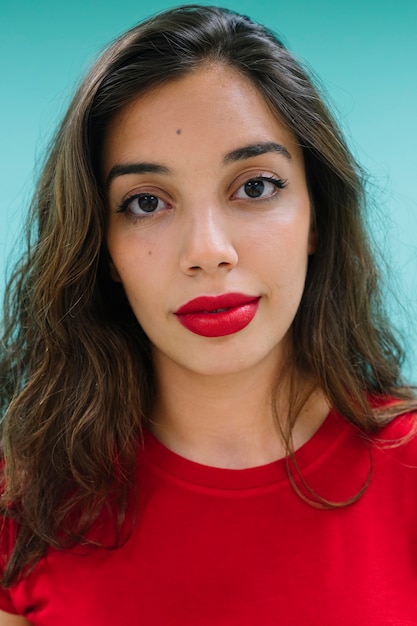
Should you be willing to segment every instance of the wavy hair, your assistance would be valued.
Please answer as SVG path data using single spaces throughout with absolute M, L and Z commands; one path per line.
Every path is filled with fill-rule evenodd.
M 294 371 L 302 369 L 346 418 L 365 431 L 376 432 L 381 424 L 413 404 L 411 391 L 402 384 L 400 370 L 402 353 L 381 307 L 378 273 L 363 223 L 364 196 L 362 175 L 311 78 L 273 33 L 247 18 L 226 9 L 190 5 L 163 12 L 123 34 L 101 55 L 77 91 L 51 145 L 31 206 L 27 252 L 11 276 L 6 293 L 0 374 L 2 407 L 3 475 L 2 513 L 18 522 L 19 532 L 2 581 L 7 586 L 45 554 L 48 546 L 62 547 L 87 542 L 87 531 L 105 505 L 114 514 L 115 528 L 120 528 L 130 492 L 142 425 L 151 413 L 153 396 L 152 360 L 148 340 L 135 319 L 120 285 L 111 280 L 106 242 L 106 205 L 99 175 L 101 144 L 105 129 L 122 106 L 156 86 L 186 75 L 208 61 L 228 65 L 247 77 L 302 146 L 318 236 L 317 250 L 310 260 L 304 295 L 293 325 L 294 348 L 290 363 Z M 369 396 L 395 396 L 401 405 L 377 413 L 371 409 Z M 290 433 L 286 433 L 287 447 L 291 451 Z M 294 409 L 290 427 L 297 417 Z

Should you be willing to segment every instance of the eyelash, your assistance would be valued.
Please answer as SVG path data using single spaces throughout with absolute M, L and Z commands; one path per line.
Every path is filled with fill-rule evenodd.
M 277 190 L 282 190 L 287 186 L 288 182 L 286 179 L 278 179 L 271 176 L 255 176 L 248 179 L 238 187 L 238 190 L 230 197 L 240 200 L 247 200 L 257 202 L 269 200 L 275 196 L 277 192 L 271 194 L 264 198 L 262 197 L 250 197 L 249 195 L 245 198 L 237 198 L 236 196 L 237 192 L 249 184 L 254 184 L 266 182 L 274 185 Z M 116 213 L 129 214 L 129 217 L 135 221 L 150 218 L 156 213 L 156 206 L 155 210 L 147 212 L 146 211 L 142 214 L 136 214 L 129 210 L 129 206 L 134 200 L 147 197 L 156 199 L 158 205 L 160 201 L 170 205 L 155 194 L 147 192 L 140 192 L 127 197 L 116 210 Z
M 156 199 L 158 203 L 161 201 L 161 198 L 155 194 L 147 192 L 142 192 L 128 196 L 116 210 L 116 213 L 129 213 L 133 219 L 141 219 L 145 218 L 150 217 L 156 212 L 152 211 L 146 212 L 143 208 L 144 214 L 136 214 L 129 210 L 129 206 L 134 200 L 147 197 Z M 164 200 L 165 204 L 168 204 Z
M 286 179 L 278 179 L 272 176 L 257 176 L 250 178 L 244 182 L 239 186 L 237 192 L 233 193 L 234 197 L 240 189 L 245 188 L 249 183 L 254 184 L 267 182 L 275 186 L 277 190 L 281 190 L 287 186 L 288 182 Z M 265 197 L 250 197 L 249 195 L 245 198 L 240 198 L 240 199 L 257 201 L 268 200 L 276 195 L 276 193 L 272 193 Z

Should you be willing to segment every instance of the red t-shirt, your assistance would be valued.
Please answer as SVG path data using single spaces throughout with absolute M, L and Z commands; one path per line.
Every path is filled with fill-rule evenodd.
M 369 444 L 333 410 L 317 433 L 295 455 L 305 480 L 320 496 L 339 501 L 355 495 L 367 479 L 372 464 L 372 479 L 363 496 L 353 505 L 329 510 L 313 507 L 296 494 L 287 477 L 285 460 L 250 469 L 230 470 L 202 466 L 176 455 L 148 434 L 138 461 L 140 496 L 139 516 L 133 533 L 125 545 L 117 550 L 95 549 L 82 555 L 77 551 L 58 552 L 52 549 L 29 576 L 0 595 L 0 609 L 26 616 L 35 626 L 226 626 L 417 626 L 417 437 L 398 447 Z M 389 442 L 407 433 L 416 416 L 399 417 L 378 435 Z

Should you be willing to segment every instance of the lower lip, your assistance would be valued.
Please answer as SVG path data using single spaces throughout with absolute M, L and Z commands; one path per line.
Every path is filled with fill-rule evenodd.
M 220 337 L 230 335 L 238 332 L 244 329 L 252 321 L 256 314 L 258 307 L 260 298 L 251 302 L 216 313 L 199 312 L 184 314 L 177 314 L 178 319 L 183 326 L 190 331 L 198 335 L 206 337 Z

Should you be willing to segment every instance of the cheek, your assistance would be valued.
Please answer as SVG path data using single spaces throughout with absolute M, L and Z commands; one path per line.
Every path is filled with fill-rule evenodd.
M 136 314 L 139 308 L 151 307 L 154 299 L 153 291 L 163 293 L 169 280 L 168 271 L 173 262 L 169 258 L 169 251 L 166 246 L 158 245 L 158 242 L 145 241 L 133 232 L 132 236 L 119 237 L 110 237 L 108 241 L 109 252 L 111 257 L 110 266 L 112 278 L 122 284 L 127 297 Z
M 152 274 L 146 271 L 120 270 L 119 274 L 121 278 L 121 282 L 127 299 L 136 318 L 146 332 L 147 319 L 153 319 L 155 313 L 158 309 L 159 300 L 157 295 L 163 290 L 157 289 L 155 279 Z
M 310 254 L 314 252 L 315 246 L 315 235 L 311 233 L 307 220 L 302 216 L 289 217 L 285 219 L 266 221 L 257 232 L 252 231 L 247 246 L 254 258 L 262 259 L 263 263 L 271 266 L 279 267 L 293 273 L 298 271 L 306 266 Z

